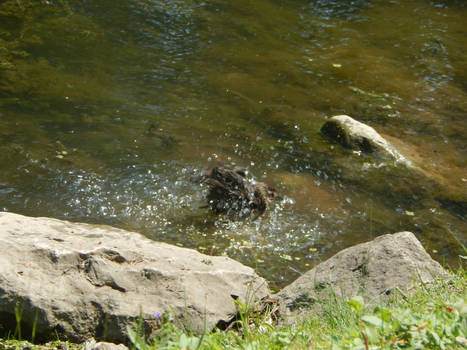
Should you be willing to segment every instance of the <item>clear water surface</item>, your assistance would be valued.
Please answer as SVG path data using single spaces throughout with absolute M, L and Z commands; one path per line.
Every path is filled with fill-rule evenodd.
M 278 289 L 339 250 L 386 233 L 408 230 L 414 232 L 434 258 L 456 267 L 463 252 L 456 240 L 467 242 L 466 209 L 467 7 L 464 1 L 417 0 L 371 1 L 307 0 L 204 1 L 190 0 L 52 0 L 46 1 L 8 0 L 0 2 L 0 210 L 35 216 L 45 216 L 98 224 L 108 224 L 142 233 L 153 239 L 193 248 L 208 254 L 225 254 L 254 268 Z M 200 170 L 219 159 L 248 168 L 250 179 L 273 184 L 284 198 L 257 221 L 232 222 L 203 210 L 203 189 L 191 180 Z M 372 126 L 419 163 L 427 177 L 413 177 L 408 170 L 373 157 L 347 151 L 323 137 L 318 131 L 327 117 L 345 113 Z

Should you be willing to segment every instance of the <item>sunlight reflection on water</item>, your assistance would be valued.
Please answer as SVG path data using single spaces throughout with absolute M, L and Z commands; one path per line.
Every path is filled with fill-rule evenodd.
M 350 245 L 400 230 L 413 230 L 428 248 L 440 252 L 435 258 L 456 260 L 460 249 L 446 237 L 449 229 L 465 241 L 465 196 L 459 195 L 465 171 L 466 60 L 465 7 L 461 1 L 418 1 L 409 2 L 343 1 L 280 2 L 267 0 L 226 2 L 166 1 L 70 2 L 70 7 L 31 5 L 29 16 L 0 25 L 10 35 L 7 41 L 1 36 L 0 69 L 0 209 L 31 215 L 40 215 L 113 225 L 142 233 L 154 239 L 194 248 L 209 254 L 226 254 L 255 268 L 276 285 L 286 284 L 317 262 Z M 248 168 L 250 180 L 271 183 L 284 198 L 256 220 L 232 221 L 212 215 L 205 207 L 204 190 L 192 180 L 201 169 L 217 159 Z M 391 173 L 392 165 L 357 153 L 348 153 L 320 135 L 319 130 L 328 116 L 345 113 L 375 127 L 433 172 L 435 179 L 452 187 L 453 197 L 445 199 L 443 190 L 432 190 L 430 182 L 413 188 L 404 173 Z M 12 0 L 0 3 L 2 11 L 18 5 Z

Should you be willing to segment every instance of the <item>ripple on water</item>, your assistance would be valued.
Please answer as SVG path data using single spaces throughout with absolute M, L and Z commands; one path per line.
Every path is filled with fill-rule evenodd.
M 1 23 L 0 78 L 0 210 L 108 224 L 140 232 L 154 239 L 194 248 L 209 254 L 226 254 L 254 267 L 276 285 L 284 285 L 319 261 L 348 246 L 399 230 L 413 230 L 439 261 L 446 257 L 457 262 L 460 251 L 447 232 L 454 232 L 465 242 L 465 161 L 466 69 L 465 1 L 288 1 L 222 1 L 162 0 L 100 1 L 42 2 L 22 0 L 22 10 L 17 0 L 0 1 L 1 18 L 12 18 Z M 211 215 L 204 206 L 203 190 L 190 179 L 212 156 L 250 168 L 252 175 L 275 186 L 284 199 L 256 220 L 235 222 Z M 390 167 L 374 168 L 374 160 L 346 152 L 319 136 L 319 130 L 327 116 L 345 113 L 373 126 L 381 133 L 398 138 L 393 142 L 407 149 L 439 183 L 452 189 L 453 195 L 432 193 L 421 185 L 411 194 L 410 177 L 390 176 Z

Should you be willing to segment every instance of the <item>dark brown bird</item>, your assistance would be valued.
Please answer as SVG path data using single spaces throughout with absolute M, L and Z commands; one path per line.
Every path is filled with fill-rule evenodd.
M 224 163 L 220 162 L 218 164 L 203 171 L 201 182 L 208 186 L 208 190 L 207 197 L 208 205 L 215 214 L 225 214 L 234 219 L 244 218 L 250 216 L 255 218 L 264 213 L 274 199 L 278 198 L 277 192 L 270 186 L 262 182 L 252 183 L 246 177 L 246 173 L 244 169 L 237 167 L 232 167 Z

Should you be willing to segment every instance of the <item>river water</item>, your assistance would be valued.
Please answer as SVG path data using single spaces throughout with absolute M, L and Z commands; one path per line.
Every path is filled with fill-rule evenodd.
M 0 211 L 110 225 L 142 233 L 153 239 L 193 248 L 207 254 L 225 254 L 255 268 L 275 289 L 287 284 L 318 263 L 342 249 L 386 233 L 408 230 L 414 232 L 434 259 L 457 267 L 463 252 L 458 242 L 467 242 L 466 207 L 467 24 L 467 6 L 464 1 L 412 0 L 408 1 L 244 0 L 231 1 L 163 0 L 53 0 L 45 1 L 7 0 L 0 3 Z M 192 180 L 204 167 L 219 160 L 245 167 L 251 180 L 267 182 L 276 188 L 283 198 L 257 220 L 234 222 L 214 216 L 204 209 L 203 189 Z M 374 157 L 347 151 L 320 135 L 319 129 L 329 116 L 347 114 L 374 127 L 419 164 L 431 179 L 425 183 Z

